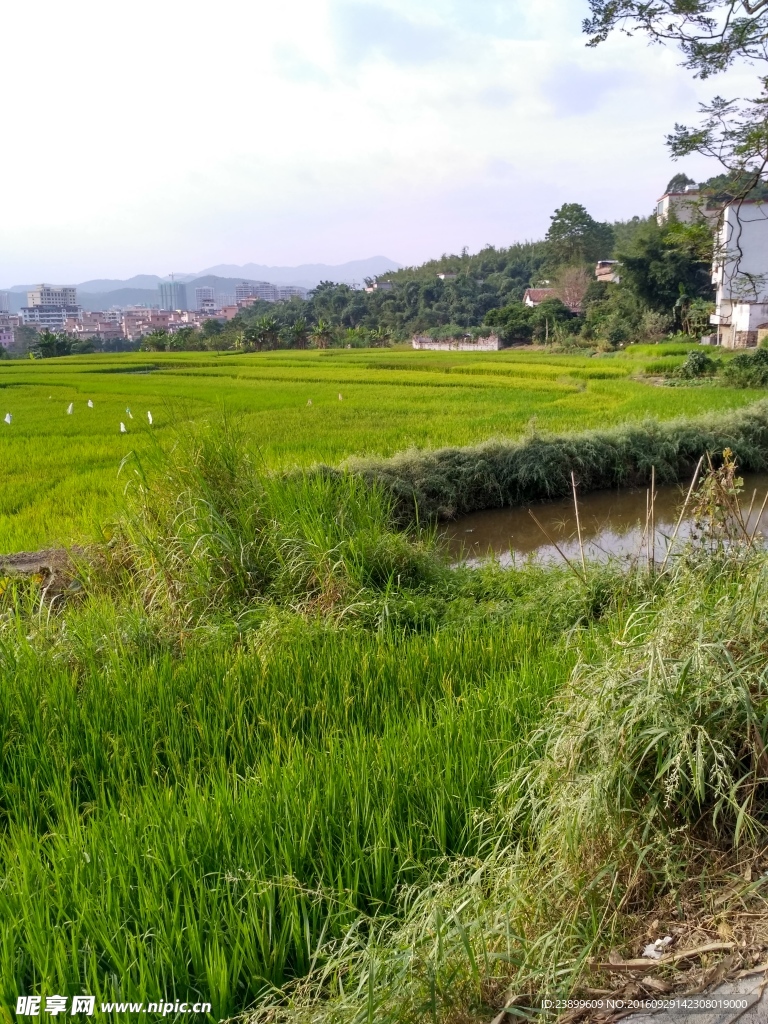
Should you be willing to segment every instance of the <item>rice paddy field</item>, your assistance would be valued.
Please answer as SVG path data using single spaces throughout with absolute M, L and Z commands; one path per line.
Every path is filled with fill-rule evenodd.
M 86 357 L 0 365 L 0 551 L 110 537 L 53 598 L 36 579 L 0 578 L 0 1020 L 11 1022 L 19 995 L 93 995 L 104 1019 L 132 1019 L 104 1002 L 211 1002 L 208 1019 L 270 1024 L 488 1022 L 512 989 L 568 995 L 611 948 L 629 952 L 636 915 L 670 890 L 679 895 L 705 822 L 707 855 L 742 834 L 765 846 L 766 824 L 750 801 L 760 785 L 768 717 L 763 648 L 768 622 L 765 554 L 728 548 L 676 561 L 659 574 L 643 566 L 536 567 L 451 566 L 429 531 L 398 526 L 391 497 L 355 473 L 270 474 L 271 469 L 524 434 L 531 426 L 560 432 L 742 407 L 762 395 L 715 387 L 661 388 L 641 378 L 685 354 L 656 348 L 594 359 L 519 352 L 482 355 L 400 351 Z M 762 433 L 753 429 L 750 445 L 768 460 Z
M 534 423 L 540 430 L 561 432 L 611 425 L 652 416 L 660 419 L 746 405 L 760 395 L 755 392 L 712 387 L 668 389 L 654 386 L 641 376 L 683 361 L 685 349 L 680 346 L 639 346 L 607 357 L 561 356 L 520 350 L 498 353 L 434 353 L 405 350 L 340 350 L 209 355 L 196 353 L 104 355 L 35 361 L 0 361 L 0 553 L 91 539 L 114 513 L 121 490 L 118 468 L 126 453 L 143 450 L 149 428 L 146 415 L 150 410 L 160 437 L 173 425 L 202 422 L 224 409 L 239 418 L 266 466 L 306 466 L 318 461 L 335 464 L 352 454 L 389 455 L 407 448 L 470 444 L 492 437 L 517 437 Z M 8 412 L 13 417 L 10 426 L 1 421 Z

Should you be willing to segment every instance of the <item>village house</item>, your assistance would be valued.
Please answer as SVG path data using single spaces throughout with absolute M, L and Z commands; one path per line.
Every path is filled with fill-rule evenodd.
M 716 310 L 709 320 L 717 330 L 711 341 L 726 348 L 743 348 L 756 346 L 763 336 L 768 335 L 768 202 L 747 200 L 727 205 L 722 209 L 720 221 L 715 237 L 715 251 L 712 280 L 716 288 Z
M 542 287 L 544 288 L 526 288 L 522 301 L 528 307 L 534 308 L 547 299 L 556 297 L 554 288 Z
M 672 215 L 680 223 L 694 223 L 704 219 L 714 223 L 719 215 L 719 207 L 711 202 L 710 198 L 702 195 L 699 185 L 687 185 L 667 192 L 657 201 L 656 212 L 657 223 L 661 226 L 667 222 Z
M 619 261 L 615 260 L 602 260 L 597 263 L 595 271 L 595 277 L 598 282 L 603 283 L 620 283 L 620 276 L 618 272 L 619 265 Z

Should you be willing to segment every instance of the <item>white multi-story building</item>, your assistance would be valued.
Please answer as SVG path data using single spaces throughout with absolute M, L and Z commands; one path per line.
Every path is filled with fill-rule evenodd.
M 666 192 L 657 202 L 656 211 L 656 219 L 660 226 L 667 222 L 672 215 L 679 223 L 694 223 L 702 220 L 715 221 L 719 214 L 719 207 L 715 204 L 710 205 L 711 200 L 707 196 L 703 196 L 698 185 L 688 185 L 676 190 Z
M 0 291 L 0 314 L 7 313 L 10 311 L 10 293 L 4 291 Z
M 77 305 L 76 288 L 71 286 L 54 286 L 42 284 L 27 293 L 28 307 L 44 306 L 61 307 L 72 307 Z
M 200 286 L 195 289 L 195 309 L 200 312 L 209 313 L 214 313 L 216 309 L 215 293 L 213 287 L 205 286 Z
M 235 288 L 235 298 L 236 304 L 244 302 L 248 299 L 252 298 L 270 302 L 277 302 L 277 290 L 276 286 L 267 282 L 257 282 L 243 282 Z
M 277 286 L 277 301 L 288 301 L 292 298 L 297 297 L 303 300 L 305 300 L 307 296 L 307 289 L 299 286 Z
M 64 329 L 68 319 L 82 320 L 82 308 L 78 306 L 35 305 L 21 308 L 20 312 L 23 325 L 33 326 L 38 329 L 47 329 L 53 331 L 60 331 Z
M 743 348 L 758 345 L 758 331 L 768 330 L 768 202 L 747 200 L 726 205 L 721 212 L 721 217 L 715 239 L 715 252 L 712 281 L 716 288 L 716 311 L 710 319 L 717 329 L 716 342 L 728 348 Z
M 14 332 L 10 324 L 4 323 L 0 323 L 0 348 L 9 349 L 14 343 Z

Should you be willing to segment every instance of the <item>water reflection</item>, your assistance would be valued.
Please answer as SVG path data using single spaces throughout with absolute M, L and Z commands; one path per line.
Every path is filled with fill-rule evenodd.
M 533 556 L 544 562 L 562 562 L 561 556 L 532 519 L 526 506 L 473 513 L 446 525 L 442 533 L 453 558 L 476 562 L 493 554 L 505 565 Z M 634 556 L 641 549 L 646 520 L 647 490 L 595 491 L 579 497 L 579 514 L 586 558 L 602 561 L 610 556 Z M 572 498 L 533 505 L 532 509 L 542 526 L 569 559 L 580 558 L 577 529 Z M 687 484 L 658 486 L 655 504 L 655 557 L 663 559 L 687 491 Z M 768 474 L 744 475 L 744 488 L 741 499 L 746 516 L 755 488 L 757 495 L 747 528 L 753 530 L 768 487 Z M 692 522 L 686 518 L 678 531 L 678 543 L 690 536 Z M 768 506 L 761 518 L 759 530 L 768 536 Z

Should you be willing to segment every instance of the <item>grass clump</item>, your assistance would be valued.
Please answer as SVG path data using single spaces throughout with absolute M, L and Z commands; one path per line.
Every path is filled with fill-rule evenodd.
M 353 474 L 336 472 L 276 474 L 261 468 L 241 431 L 229 420 L 221 424 L 178 435 L 170 446 L 157 445 L 144 461 L 129 460 L 128 512 L 119 526 L 112 564 L 138 588 L 145 608 L 162 607 L 165 619 L 184 629 L 242 616 L 253 624 L 271 605 L 342 616 L 362 613 L 376 594 L 427 590 L 436 585 L 443 570 L 434 554 L 434 539 L 429 535 L 395 531 L 392 498 Z

